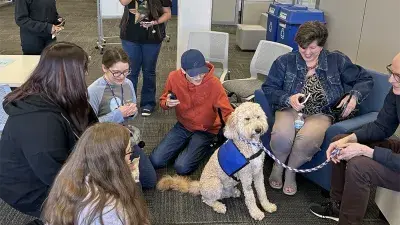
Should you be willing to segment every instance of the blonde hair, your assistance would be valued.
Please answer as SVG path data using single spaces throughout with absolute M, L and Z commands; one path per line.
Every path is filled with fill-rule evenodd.
M 104 224 L 102 217 L 104 208 L 110 204 L 115 202 L 116 211 L 124 215 L 118 214 L 119 218 L 127 225 L 145 225 L 150 224 L 149 219 L 148 210 L 137 186 L 130 174 L 130 170 L 125 160 L 126 150 L 129 144 L 130 137 L 129 132 L 126 128 L 121 125 L 113 123 L 98 123 L 86 130 L 78 142 L 74 150 L 56 178 L 45 204 L 42 215 L 45 222 L 51 225 L 70 225 L 75 224 L 81 211 L 90 205 L 88 217 L 84 219 L 86 225 L 93 223 L 96 218 L 100 218 L 100 223 Z

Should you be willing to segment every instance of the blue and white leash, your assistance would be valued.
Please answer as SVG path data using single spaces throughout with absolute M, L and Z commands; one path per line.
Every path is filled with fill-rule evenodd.
M 260 142 L 254 142 L 247 140 L 241 138 L 241 141 L 245 142 L 245 143 L 253 146 L 257 148 L 262 149 L 277 163 L 286 169 L 288 169 L 297 173 L 307 173 L 314 172 L 322 168 L 327 165 L 327 164 L 331 161 L 327 159 L 326 161 L 319 165 L 315 167 L 308 169 L 298 169 L 290 167 L 283 163 L 273 155 L 273 154 L 270 150 L 266 149 L 264 145 Z M 331 158 L 332 158 L 339 154 L 340 150 L 338 148 L 331 152 Z

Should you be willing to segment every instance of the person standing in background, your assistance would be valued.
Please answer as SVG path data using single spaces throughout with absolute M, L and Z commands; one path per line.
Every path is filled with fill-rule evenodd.
M 20 34 L 22 50 L 24 55 L 40 55 L 43 49 L 52 42 L 56 40 L 51 36 L 62 30 L 64 21 L 58 14 L 56 7 L 56 0 L 42 0 L 38 1 L 30 0 L 17 0 L 15 3 L 15 19 L 16 23 L 20 28 Z
M 165 24 L 171 17 L 171 6 L 172 4 L 170 0 L 119 0 L 121 4 L 125 6 L 124 12 L 120 26 L 120 36 L 123 48 L 130 58 L 130 66 L 132 71 L 128 78 L 132 81 L 136 94 L 137 90 L 138 77 L 141 69 L 143 74 L 143 85 L 141 93 L 140 109 L 142 116 L 150 116 L 156 105 L 155 95 L 156 93 L 156 65 L 162 42 L 165 37 Z

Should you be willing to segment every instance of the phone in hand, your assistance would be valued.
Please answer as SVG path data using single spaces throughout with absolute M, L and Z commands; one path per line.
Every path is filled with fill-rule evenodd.
M 299 103 L 301 104 L 305 104 L 308 100 L 310 96 L 310 94 L 308 94 L 307 97 L 302 96 L 300 97 L 299 98 Z
M 177 98 L 175 94 L 176 93 L 174 93 L 171 91 L 169 91 L 171 101 L 172 100 L 176 100 Z
M 144 21 L 140 22 L 142 26 L 146 26 L 144 27 L 149 26 L 153 25 L 153 22 L 149 21 L 151 22 L 147 22 Z
M 58 26 L 65 26 L 66 19 L 62 18 L 62 19 L 59 24 L 56 25 Z

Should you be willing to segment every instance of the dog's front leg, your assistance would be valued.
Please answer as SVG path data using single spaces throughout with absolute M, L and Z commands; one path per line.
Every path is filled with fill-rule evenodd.
M 274 212 L 277 210 L 277 206 L 274 204 L 269 202 L 268 198 L 267 197 L 265 188 L 264 179 L 263 170 L 259 170 L 261 171 L 257 173 L 254 176 L 254 182 L 258 197 L 262 206 L 264 209 L 265 210 L 270 213 Z
M 245 202 L 248 208 L 250 214 L 253 219 L 258 220 L 262 220 L 265 216 L 263 212 L 257 207 L 255 196 L 252 187 L 252 176 L 247 173 L 240 175 L 239 177 L 242 184 L 243 192 L 245 198 Z

